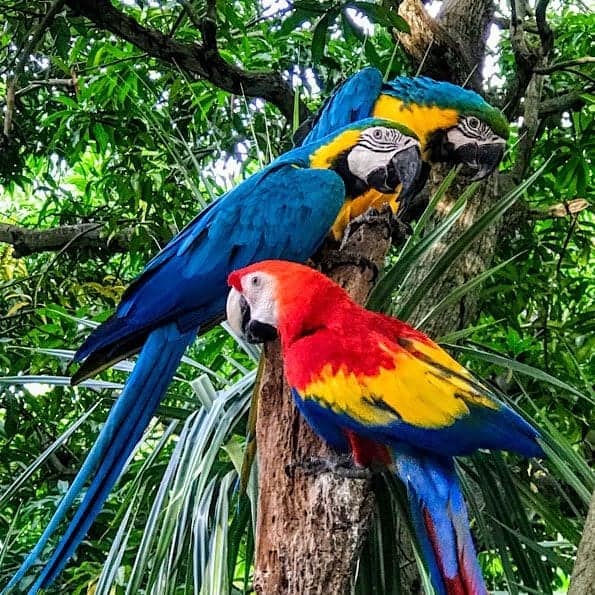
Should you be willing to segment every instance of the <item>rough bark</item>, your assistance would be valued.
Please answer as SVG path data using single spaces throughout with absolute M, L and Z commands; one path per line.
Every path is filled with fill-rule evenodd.
M 489 23 L 494 11 L 492 0 L 448 0 L 444 2 L 436 20 L 429 16 L 420 0 L 405 0 L 399 4 L 399 13 L 410 25 L 410 34 L 398 33 L 397 36 L 415 66 L 421 66 L 421 73 L 434 78 L 464 84 L 478 90 L 481 85 L 481 68 L 484 56 Z
M 585 524 L 581 541 L 579 547 L 575 564 L 572 574 L 569 588 L 568 595 L 595 595 L 595 493 L 594 491 L 591 501 L 587 518 Z
M 254 586 L 256 593 L 282 595 L 342 594 L 349 591 L 357 558 L 364 541 L 373 507 L 373 498 L 368 481 L 342 478 L 330 473 L 306 475 L 298 464 L 312 457 L 329 457 L 330 451 L 310 429 L 294 407 L 290 392 L 284 380 L 278 342 L 265 347 L 266 356 L 258 403 L 257 430 L 259 491 Z M 352 254 L 366 255 L 376 266 L 381 267 L 390 244 L 384 225 L 374 227 L 362 226 L 347 242 L 344 250 Z M 364 302 L 372 286 L 372 275 L 361 272 L 358 266 L 340 266 L 330 276 L 339 282 L 359 304 Z

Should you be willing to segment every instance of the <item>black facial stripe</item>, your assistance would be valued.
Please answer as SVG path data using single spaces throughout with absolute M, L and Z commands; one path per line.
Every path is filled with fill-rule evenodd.
M 240 310 L 241 316 L 241 330 L 245 333 L 251 318 L 251 314 L 250 307 L 247 301 L 243 295 L 241 295 L 239 301 Z
M 387 141 L 382 142 L 375 139 L 372 143 L 370 139 L 361 139 L 358 145 L 369 149 L 375 152 L 382 153 L 386 153 L 395 151 L 398 147 L 395 142 Z
M 245 332 L 245 337 L 248 342 L 253 343 L 260 343 L 274 340 L 278 337 L 277 329 L 271 325 L 253 319 L 248 325 Z
M 464 119 L 457 125 L 457 129 L 463 134 L 468 137 L 473 138 L 480 140 L 488 138 L 492 133 L 491 129 L 486 123 L 482 121 L 478 121 L 478 125 L 472 127 L 469 123 L 468 119 Z

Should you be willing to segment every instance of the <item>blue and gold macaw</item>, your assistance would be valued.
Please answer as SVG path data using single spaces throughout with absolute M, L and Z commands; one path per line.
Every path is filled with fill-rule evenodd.
M 131 355 L 140 352 L 137 362 L 81 469 L 37 544 L 3 592 L 14 589 L 41 556 L 47 543 L 90 480 L 87 490 L 63 536 L 29 591 L 31 595 L 51 583 L 63 568 L 96 517 L 129 456 L 145 430 L 168 386 L 184 352 L 196 337 L 223 319 L 227 292 L 227 276 L 233 270 L 265 258 L 281 258 L 292 261 L 304 261 L 314 254 L 327 235 L 344 203 L 372 189 L 387 196 L 399 190 L 402 201 L 407 202 L 418 185 L 422 165 L 419 142 L 407 128 L 397 123 L 376 119 L 366 119 L 342 128 L 323 138 L 288 152 L 207 207 L 148 264 L 143 272 L 126 290 L 114 315 L 94 331 L 76 353 L 75 361 L 84 361 L 72 380 L 77 383 Z
M 425 77 L 398 77 L 391 81 L 384 82 L 380 71 L 369 66 L 347 79 L 331 96 L 312 120 L 305 123 L 296 134 L 296 141 L 307 143 L 319 139 L 331 131 L 363 118 L 378 117 L 399 122 L 413 131 L 420 140 L 425 167 L 424 174 L 427 178 L 430 163 L 462 164 L 475 174 L 471 180 L 482 179 L 491 173 L 501 161 L 509 133 L 509 125 L 501 111 L 487 103 L 479 94 L 448 82 L 438 81 Z M 370 206 L 377 207 L 386 203 L 386 196 L 381 197 L 373 190 L 355 200 L 346 203 L 333 227 L 333 234 L 336 239 L 340 238 L 349 221 L 365 212 Z M 405 211 L 405 205 L 400 206 L 396 196 L 390 202 L 393 212 Z

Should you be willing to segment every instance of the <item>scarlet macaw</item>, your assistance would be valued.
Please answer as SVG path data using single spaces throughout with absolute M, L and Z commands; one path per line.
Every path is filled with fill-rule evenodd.
M 467 170 L 475 172 L 472 180 L 481 179 L 490 174 L 501 162 L 509 132 L 509 125 L 502 112 L 488 103 L 477 93 L 453 84 L 424 77 L 399 77 L 385 83 L 380 72 L 377 68 L 367 67 L 351 76 L 334 92 L 313 119 L 304 123 L 296 135 L 296 140 L 305 143 L 314 141 L 344 125 L 368 117 L 379 117 L 400 122 L 414 132 L 420 140 L 425 167 L 423 177 L 427 177 L 430 163 L 463 164 Z M 371 206 L 379 207 L 387 203 L 387 196 L 379 197 L 373 190 L 355 201 L 346 202 L 333 227 L 333 237 L 339 239 L 350 220 L 363 213 Z M 400 208 L 395 195 L 389 203 L 395 213 Z
M 229 324 L 251 342 L 261 342 L 279 335 L 285 372 L 297 407 L 317 434 L 338 452 L 351 452 L 355 466 L 366 466 L 380 463 L 392 466 L 406 486 L 413 524 L 434 588 L 439 595 L 487 595 L 472 540 L 465 504 L 452 457 L 471 454 L 478 449 L 500 449 L 513 451 L 529 457 L 542 455 L 538 431 L 497 398 L 468 371 L 425 335 L 397 319 L 366 310 L 354 302 L 342 288 L 318 272 L 303 265 L 267 260 L 233 272 L 228 281 L 232 288 L 226 305 Z
M 159 253 L 148 264 L 143 272 L 127 289 L 114 315 L 94 331 L 76 353 L 75 361 L 85 360 L 72 380 L 77 383 L 122 359 L 140 351 L 136 364 L 85 462 L 37 544 L 3 592 L 15 587 L 41 555 L 46 544 L 90 478 L 90 484 L 62 538 L 30 590 L 30 595 L 51 583 L 64 566 L 96 517 L 130 454 L 141 437 L 165 392 L 185 350 L 199 332 L 203 333 L 223 319 L 227 292 L 226 278 L 232 270 L 266 258 L 281 258 L 302 262 L 314 254 L 325 238 L 345 201 L 354 199 L 371 189 L 391 195 L 399 188 L 403 202 L 408 201 L 418 185 L 421 168 L 420 146 L 413 134 L 400 124 L 379 119 L 368 119 L 354 123 L 319 140 L 284 154 L 206 208 Z

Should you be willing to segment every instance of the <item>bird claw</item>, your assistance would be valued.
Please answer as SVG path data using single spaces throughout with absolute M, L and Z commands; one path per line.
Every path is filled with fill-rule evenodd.
M 393 214 L 390 207 L 386 206 L 380 210 L 373 208 L 368 209 L 366 212 L 351 220 L 345 229 L 341 243 L 340 249 L 344 248 L 351 237 L 353 237 L 362 226 L 384 227 L 385 231 L 385 238 L 390 237 L 392 230 L 389 213 Z
M 346 227 L 340 249 L 344 247 L 352 236 L 363 226 L 380 226 L 385 228 L 385 239 L 391 238 L 392 245 L 401 245 L 412 233 L 412 228 L 409 223 L 404 222 L 399 216 L 395 214 L 389 205 L 386 205 L 380 210 L 373 208 L 369 209 L 363 214 L 353 219 Z
M 285 470 L 288 475 L 293 475 L 296 469 L 300 468 L 305 475 L 317 475 L 323 473 L 332 473 L 337 476 L 345 478 L 370 480 L 373 472 L 369 469 L 355 466 L 350 455 L 345 455 L 333 458 L 313 457 L 292 463 L 287 465 Z
M 324 258 L 320 263 L 320 271 L 327 274 L 337 268 L 343 266 L 354 266 L 358 268 L 363 275 L 367 271 L 371 271 L 372 275 L 371 281 L 374 285 L 379 275 L 379 269 L 371 260 L 361 255 L 354 254 L 346 250 L 341 251 L 333 251 L 325 254 Z

